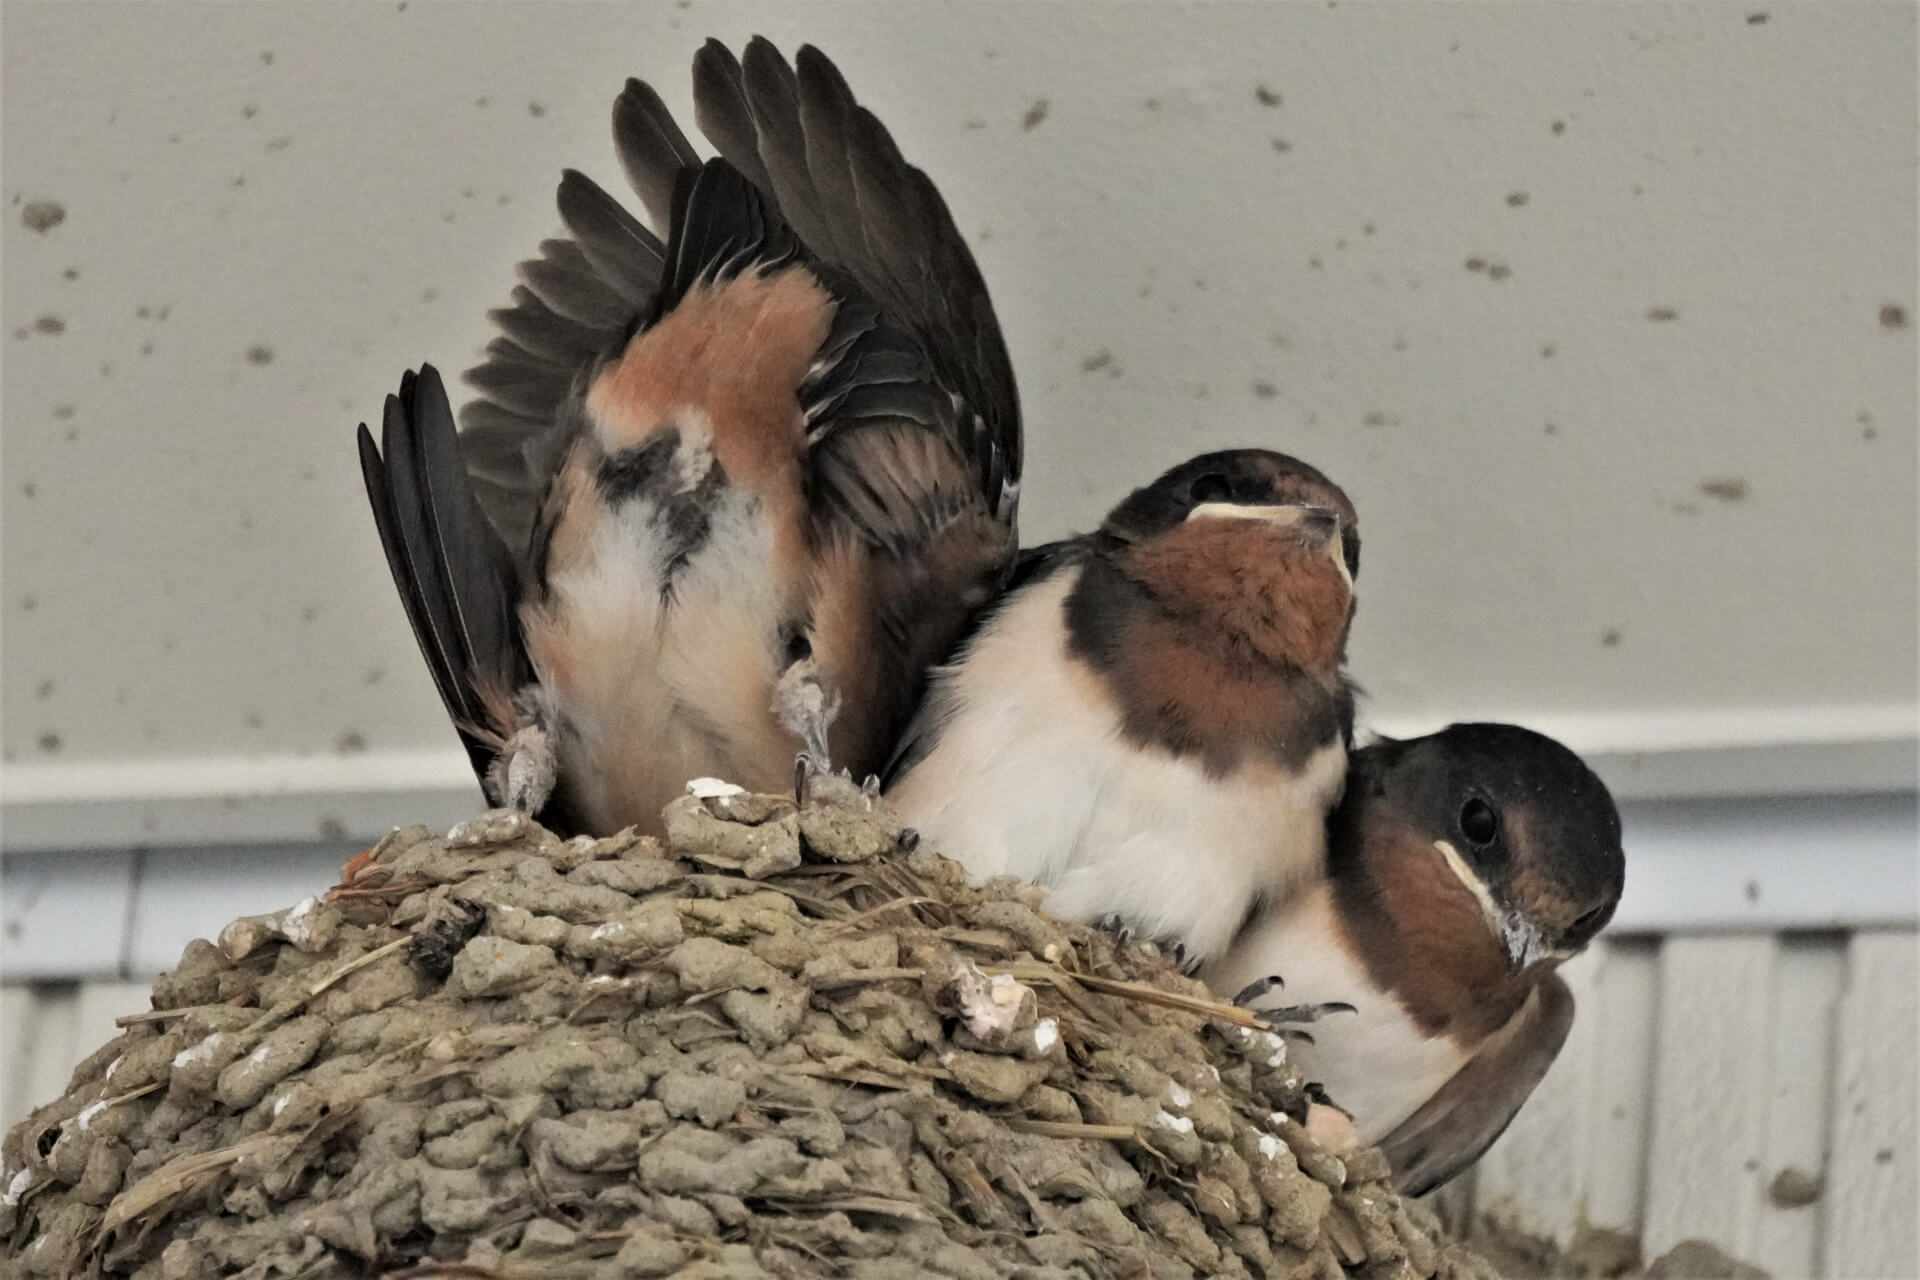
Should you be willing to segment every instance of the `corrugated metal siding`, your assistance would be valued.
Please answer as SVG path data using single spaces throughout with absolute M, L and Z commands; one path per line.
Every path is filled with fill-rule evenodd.
M 1581 1008 L 1567 1048 L 1522 1115 L 1480 1164 L 1471 1193 L 1476 1209 L 1500 1212 L 1525 1229 L 1566 1239 L 1582 1222 L 1638 1233 L 1650 1258 L 1683 1239 L 1702 1237 L 1780 1277 L 1906 1277 L 1920 1275 L 1915 1117 L 1920 1088 L 1915 1049 L 1920 1042 L 1920 936 L 1911 929 L 1854 932 L 1640 936 L 1608 939 L 1566 968 Z M 0 1112 L 7 1126 L 63 1088 L 72 1065 L 114 1033 L 113 1017 L 146 1008 L 146 986 L 121 983 L 10 984 L 0 989 Z M 1811 1206 L 1778 1207 L 1767 1194 L 1773 1178 L 1789 1166 L 1823 1179 L 1823 1192 Z

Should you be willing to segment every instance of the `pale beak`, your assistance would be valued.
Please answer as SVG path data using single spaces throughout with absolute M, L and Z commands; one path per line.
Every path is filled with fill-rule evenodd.
M 1519 913 L 1509 909 L 1502 909 L 1497 914 L 1496 930 L 1503 945 L 1510 972 L 1517 974 L 1523 972 L 1542 960 L 1561 958 L 1557 950 L 1552 947 L 1536 926 Z

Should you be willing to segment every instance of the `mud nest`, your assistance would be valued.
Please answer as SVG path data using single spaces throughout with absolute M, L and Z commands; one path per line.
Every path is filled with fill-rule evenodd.
M 978 886 L 857 795 L 798 811 L 791 800 L 706 785 L 668 808 L 666 844 L 645 836 L 561 840 L 516 814 L 490 812 L 440 836 L 420 826 L 396 831 L 353 862 L 333 892 L 192 943 L 122 1034 L 78 1066 L 66 1096 L 40 1109 L 5 1139 L 0 1267 L 7 1275 L 198 1277 L 881 1277 L 1492 1276 L 1492 1269 L 1443 1237 L 1433 1215 L 1393 1193 L 1379 1152 L 1318 1141 L 1320 1115 L 1277 1038 L 1145 949 L 1045 917 L 1033 888 L 1006 880 Z

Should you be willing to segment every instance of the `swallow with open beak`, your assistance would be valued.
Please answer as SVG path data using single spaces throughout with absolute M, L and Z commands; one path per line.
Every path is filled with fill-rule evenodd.
M 702 162 L 651 87 L 630 80 L 612 110 L 617 155 L 658 236 L 591 180 L 568 171 L 557 192 L 566 237 L 544 242 L 503 311 L 457 431 L 444 388 L 431 367 L 408 377 L 387 405 L 381 445 L 360 428 L 362 470 L 391 571 L 439 691 L 489 796 L 566 831 L 650 830 L 687 778 L 714 774 L 759 790 L 781 790 L 801 757 L 811 769 L 877 773 L 915 708 L 926 675 L 1013 566 L 1021 434 L 1013 373 L 983 281 L 941 197 L 819 51 L 802 47 L 794 64 L 760 38 L 739 59 L 710 41 L 694 62 L 695 118 L 720 157 Z
M 1570 749 L 1545 736 L 1509 724 L 1458 724 L 1425 738 L 1378 742 L 1354 753 L 1345 798 L 1331 819 L 1325 878 L 1261 914 L 1204 975 L 1214 988 L 1281 1022 L 1307 1020 L 1314 1026 L 1291 1056 L 1352 1117 L 1361 1140 L 1382 1146 L 1403 1192 L 1420 1195 L 1466 1169 L 1501 1134 L 1552 1063 L 1572 1025 L 1573 996 L 1554 968 L 1584 948 L 1612 916 L 1623 888 L 1624 865 L 1619 816 L 1607 788 Z
M 1360 552 L 1355 513 L 1344 492 L 1313 467 L 1280 453 L 1242 448 L 1192 458 L 1125 498 L 1094 533 L 1024 553 L 1013 584 L 931 682 L 928 697 L 889 774 L 889 799 L 930 844 L 980 876 L 1010 874 L 1045 886 L 1049 911 L 1066 920 L 1108 924 L 1169 945 L 1192 965 L 1221 952 L 1256 905 L 1320 874 L 1327 815 L 1342 793 L 1354 698 L 1342 666 Z

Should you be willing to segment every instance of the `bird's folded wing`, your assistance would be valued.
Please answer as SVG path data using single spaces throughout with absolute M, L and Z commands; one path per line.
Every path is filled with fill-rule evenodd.
M 1417 1196 L 1443 1184 L 1476 1161 L 1503 1132 L 1550 1067 L 1567 1036 L 1574 1016 L 1573 994 L 1562 979 L 1549 973 L 1537 983 L 1524 1004 L 1440 1090 L 1380 1143 L 1402 1193 Z

